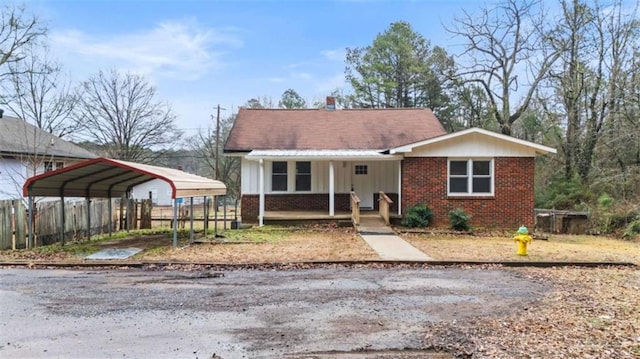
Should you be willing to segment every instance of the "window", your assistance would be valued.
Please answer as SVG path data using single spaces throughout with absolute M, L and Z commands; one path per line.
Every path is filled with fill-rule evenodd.
M 448 171 L 449 189 L 448 191 L 450 195 L 493 195 L 493 164 L 492 160 L 450 160 Z
M 287 162 L 272 162 L 272 191 L 287 191 Z
M 296 162 L 296 191 L 311 191 L 311 162 Z
M 355 175 L 367 175 L 368 173 L 368 166 L 366 165 L 356 165 L 355 168 Z
M 55 171 L 64 167 L 64 162 L 62 162 L 44 161 L 43 164 L 44 172 L 49 172 L 54 170 L 54 164 L 55 166 Z

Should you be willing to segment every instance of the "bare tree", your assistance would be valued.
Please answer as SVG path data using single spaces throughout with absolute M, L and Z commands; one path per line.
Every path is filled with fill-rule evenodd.
M 489 99 L 491 114 L 500 126 L 500 131 L 504 134 L 511 135 L 511 125 L 520 118 L 527 109 L 536 89 L 561 54 L 561 48 L 554 47 L 547 41 L 550 36 L 548 27 L 549 21 L 544 19 L 540 0 L 504 0 L 493 9 L 483 9 L 479 16 L 465 12 L 463 17 L 454 19 L 454 27 L 446 30 L 466 41 L 465 48 L 461 55 L 463 59 L 459 64 L 461 71 L 458 75 L 465 82 L 479 83 Z M 516 101 L 515 96 L 523 96 L 520 101 Z
M 549 118 L 554 118 L 556 125 L 565 129 L 565 133 L 559 144 L 563 158 L 565 180 L 577 175 L 584 184 L 589 179 L 596 153 L 600 144 L 610 147 L 605 160 L 617 159 L 621 169 L 625 168 L 625 161 L 620 161 L 619 154 L 626 153 L 625 148 L 629 142 L 620 140 L 627 139 L 628 128 L 622 125 L 621 113 L 627 108 L 628 94 L 632 93 L 632 83 L 627 82 L 627 77 L 634 72 L 633 65 L 633 48 L 638 46 L 638 19 L 633 16 L 625 16 L 621 3 L 615 3 L 604 9 L 597 3 L 574 0 L 566 0 L 561 3 L 563 11 L 563 19 L 560 23 L 553 42 L 566 45 L 558 63 L 551 71 L 548 81 L 555 92 L 544 101 L 545 114 Z
M 222 151 L 227 137 L 236 118 L 237 113 L 227 118 L 221 120 L 220 124 L 221 134 L 219 139 L 220 143 L 216 146 L 216 134 L 214 130 L 210 128 L 205 132 L 200 132 L 189 140 L 190 147 L 202 161 L 204 175 L 211 177 L 217 172 L 219 176 L 217 179 L 223 182 L 227 187 L 227 196 L 234 198 L 239 198 L 240 192 L 240 157 L 223 156 Z M 216 171 L 216 165 L 220 168 Z
M 81 132 L 106 150 L 109 156 L 115 159 L 143 162 L 148 162 L 159 156 L 163 155 L 162 149 L 170 148 L 176 144 L 181 135 L 174 123 L 175 116 L 167 103 L 156 100 L 156 89 L 152 86 L 141 76 L 129 73 L 121 74 L 114 70 L 105 73 L 101 71 L 82 84 L 77 110 L 74 115 L 81 127 Z
M 39 128 L 61 138 L 73 132 L 77 127 L 70 117 L 78 99 L 72 91 L 70 81 L 62 75 L 62 65 L 50 59 L 47 47 L 41 49 L 31 44 L 26 51 L 28 55 L 23 61 L 9 65 L 11 69 L 8 79 L 2 82 L 2 88 L 12 100 L 4 104 L 20 118 L 33 124 Z
M 3 5 L 1 9 L 0 18 L 0 81 L 13 72 L 9 65 L 15 64 L 25 59 L 29 54 L 24 51 L 27 46 L 36 42 L 46 34 L 46 30 L 35 16 L 26 16 L 24 7 L 17 7 L 10 5 Z

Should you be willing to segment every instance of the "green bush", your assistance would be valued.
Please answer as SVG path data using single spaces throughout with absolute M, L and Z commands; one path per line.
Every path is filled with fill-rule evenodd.
M 408 227 L 427 227 L 431 222 L 433 218 L 433 211 L 424 204 L 419 204 L 408 208 L 405 216 L 402 221 L 401 225 Z
M 636 220 L 629 223 L 629 224 L 626 228 L 623 234 L 624 239 L 625 238 L 632 238 L 639 234 L 640 234 L 640 220 Z
M 471 228 L 469 222 L 472 216 L 465 212 L 463 208 L 457 208 L 449 212 L 449 219 L 451 228 L 458 231 L 469 231 Z

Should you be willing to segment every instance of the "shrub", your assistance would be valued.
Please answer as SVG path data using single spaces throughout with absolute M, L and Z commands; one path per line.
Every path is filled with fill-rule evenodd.
M 471 216 L 465 212 L 463 208 L 457 208 L 449 212 L 449 219 L 451 228 L 458 231 L 469 231 L 471 228 L 469 223 Z
M 402 221 L 402 225 L 408 227 L 424 227 L 428 226 L 431 222 L 433 218 L 433 211 L 428 207 L 424 204 L 419 204 L 408 208 L 405 216 Z
M 638 220 L 632 221 L 626 228 L 623 234 L 624 239 L 625 238 L 632 238 L 639 234 L 640 234 L 640 219 Z

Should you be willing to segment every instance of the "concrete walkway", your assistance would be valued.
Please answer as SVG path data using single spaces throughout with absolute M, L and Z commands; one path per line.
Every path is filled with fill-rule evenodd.
M 380 259 L 387 260 L 427 261 L 434 259 L 416 248 L 396 235 L 388 225 L 387 227 L 379 217 L 375 218 L 361 218 L 361 223 L 357 228 L 358 233 L 371 248 L 379 255 Z
M 384 235 L 372 234 L 359 234 L 371 248 L 384 260 L 396 260 L 419 261 L 428 261 L 433 259 L 396 235 L 382 234 Z

